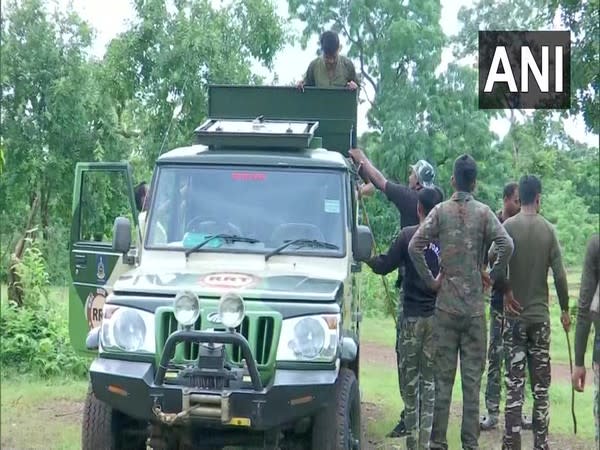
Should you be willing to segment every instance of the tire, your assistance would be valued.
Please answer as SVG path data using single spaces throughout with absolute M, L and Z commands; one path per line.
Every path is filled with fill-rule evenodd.
M 358 382 L 353 371 L 347 368 L 341 368 L 336 384 L 335 401 L 331 406 L 326 408 L 314 418 L 312 433 L 312 450 L 360 450 L 362 441 L 362 433 L 360 415 L 360 398 Z
M 145 442 L 143 438 L 138 439 L 124 436 L 128 423 L 133 421 L 118 411 L 112 409 L 109 405 L 97 399 L 91 389 L 91 384 L 88 390 L 84 406 L 82 426 L 82 450 L 96 450 L 100 449 L 105 450 L 146 449 Z

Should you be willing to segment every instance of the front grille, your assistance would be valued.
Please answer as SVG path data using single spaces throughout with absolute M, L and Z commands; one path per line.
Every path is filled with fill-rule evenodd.
M 237 327 L 236 331 L 244 336 L 248 342 L 252 353 L 258 366 L 266 366 L 269 362 L 275 347 L 275 316 L 258 315 L 247 315 L 241 325 Z M 156 313 L 156 343 L 157 355 L 161 354 L 167 339 L 172 333 L 178 331 L 178 324 L 172 311 L 163 310 Z M 182 342 L 177 345 L 173 360 L 182 362 L 197 360 L 199 353 L 199 344 L 186 342 Z M 226 351 L 231 362 L 241 364 L 243 357 L 242 349 L 236 345 L 226 345 Z M 192 327 L 194 330 L 213 329 L 217 331 L 225 331 L 225 329 L 214 325 L 207 320 L 203 320 L 204 313 Z

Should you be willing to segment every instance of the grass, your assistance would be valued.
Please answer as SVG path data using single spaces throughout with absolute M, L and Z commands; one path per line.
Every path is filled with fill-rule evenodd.
M 82 403 L 87 387 L 87 380 L 63 380 L 59 379 L 47 380 L 24 378 L 3 379 L 1 387 L 1 449 L 48 449 L 73 450 L 81 448 L 80 433 L 80 426 Z
M 555 293 L 551 276 L 549 278 L 550 296 L 551 338 L 551 345 L 550 350 L 552 363 L 569 364 L 568 346 L 566 336 L 560 322 L 560 308 Z M 361 338 L 368 341 L 384 345 L 394 345 L 395 341 L 395 327 L 393 319 L 389 317 L 384 317 L 383 314 L 379 313 L 367 317 L 361 326 Z M 571 308 L 576 306 L 579 293 L 581 269 L 573 269 L 568 271 L 569 296 Z M 573 350 L 575 336 L 575 317 L 572 317 L 571 330 L 569 334 L 571 345 L 571 349 Z M 589 367 L 592 353 L 592 339 L 588 339 L 588 344 L 586 354 L 586 359 Z M 371 279 L 369 285 L 372 289 L 373 283 Z M 375 277 L 369 273 L 368 278 Z M 377 294 L 381 300 L 384 296 Z M 379 279 L 379 285 L 381 288 L 381 282 Z M 489 331 L 489 321 L 488 323 L 488 333 Z
M 373 419 L 368 421 L 367 430 L 369 437 L 377 443 L 377 448 L 394 449 L 404 441 L 396 439 L 386 439 L 385 436 L 396 424 L 403 404 L 398 393 L 396 370 L 380 364 L 370 364 L 362 367 L 361 378 L 361 388 L 364 402 L 375 404 L 378 412 Z M 550 431 L 552 447 L 560 448 L 557 443 L 563 442 L 567 444 L 561 448 L 588 450 L 594 447 L 594 433 L 592 397 L 589 385 L 586 395 L 577 395 L 576 402 L 578 425 L 577 437 L 573 436 L 570 402 L 570 386 L 566 383 L 553 383 L 550 390 L 551 407 L 550 414 Z M 461 448 L 460 439 L 460 423 L 461 411 L 460 401 L 462 394 L 458 372 L 453 392 L 452 414 L 448 431 L 448 444 L 451 449 Z M 479 445 L 483 449 L 493 449 L 500 448 L 501 434 L 503 426 L 501 417 L 501 428 L 491 432 L 481 432 Z M 531 448 L 531 431 L 527 430 L 522 433 L 523 441 L 523 448 Z M 531 400 L 525 404 L 525 412 L 531 413 Z M 483 394 L 481 395 L 481 411 L 484 412 Z
M 0 432 L 2 449 L 53 449 L 67 450 L 80 448 L 80 425 L 82 406 L 88 381 L 63 379 L 42 380 L 26 376 L 18 377 L 14 375 L 8 378 L 3 376 L 1 386 L 1 427 Z M 369 439 L 378 442 L 377 449 L 393 449 L 405 444 L 403 440 L 387 440 L 383 437 L 395 425 L 403 404 L 398 394 L 397 377 L 393 360 L 386 364 L 373 362 L 361 364 L 361 387 L 363 399 L 372 410 L 366 418 Z M 551 422 L 550 429 L 553 441 L 553 448 L 588 449 L 593 447 L 594 427 L 593 423 L 591 386 L 589 384 L 585 394 L 577 394 L 576 399 L 578 426 L 578 438 L 572 438 L 572 425 L 570 411 L 570 386 L 567 380 L 554 380 L 550 391 L 551 403 Z M 377 317 L 365 317 L 361 330 L 362 340 L 393 348 L 395 341 L 395 329 L 393 319 Z M 555 299 L 551 299 L 552 329 L 551 353 L 554 363 L 568 363 L 565 336 L 558 320 L 559 311 Z M 460 411 L 461 389 L 458 373 L 453 396 L 454 401 L 448 436 L 450 448 L 460 448 Z M 52 288 L 49 300 L 56 303 L 67 321 L 67 304 L 68 288 Z M 481 448 L 490 449 L 500 448 L 501 431 L 482 433 L 480 441 Z M 569 274 L 571 305 L 575 304 L 578 293 L 580 272 L 572 270 Z M 373 289 L 382 282 L 374 277 L 368 276 L 370 282 L 366 293 L 381 295 Z M 530 432 L 524 432 L 524 448 L 530 448 Z M 6 302 L 6 286 L 0 286 L 0 299 Z M 525 406 L 525 412 L 531 412 L 531 400 Z M 483 379 L 482 390 L 486 387 Z M 591 341 L 589 353 L 591 357 Z

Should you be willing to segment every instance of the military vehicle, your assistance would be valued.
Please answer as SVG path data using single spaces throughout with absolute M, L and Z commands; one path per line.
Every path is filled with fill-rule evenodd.
M 357 93 L 348 90 L 307 88 L 302 92 L 290 87 L 209 86 L 208 119 L 196 129 L 194 144 L 166 152 L 158 157 L 143 211 L 137 211 L 129 163 L 79 163 L 76 168 L 70 253 L 73 283 L 69 305 L 70 338 L 76 350 L 95 355 L 89 370 L 90 383 L 83 414 L 82 447 L 87 450 L 133 448 L 264 448 L 361 449 L 359 374 L 359 347 L 360 301 L 355 276 L 372 251 L 373 241 L 369 228 L 358 223 L 357 176 L 346 154 L 356 128 Z

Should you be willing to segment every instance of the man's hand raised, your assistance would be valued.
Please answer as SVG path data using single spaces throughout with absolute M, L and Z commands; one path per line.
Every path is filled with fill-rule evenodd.
M 349 150 L 349 154 L 353 161 L 357 164 L 361 164 L 366 160 L 366 156 L 362 150 L 358 148 L 353 148 Z
M 358 85 L 352 80 L 347 83 L 347 85 L 348 89 L 352 90 L 356 90 L 358 87 Z

